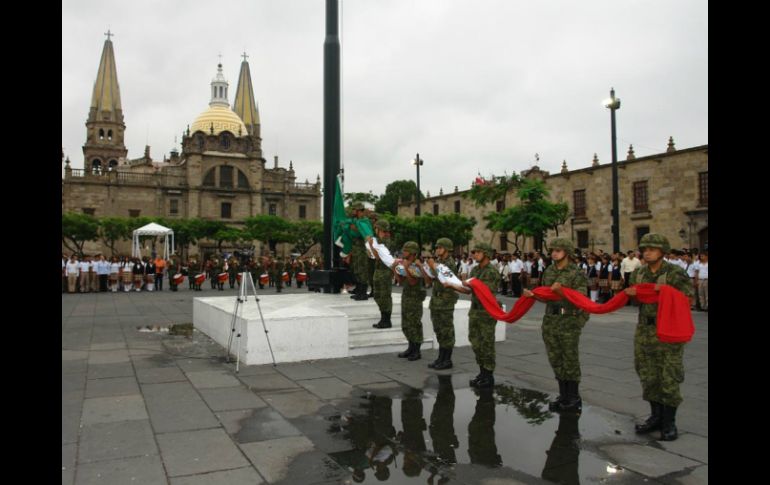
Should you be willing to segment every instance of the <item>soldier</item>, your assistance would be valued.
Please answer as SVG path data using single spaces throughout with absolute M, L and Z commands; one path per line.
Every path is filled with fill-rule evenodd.
M 219 291 L 223 291 L 224 287 L 224 282 L 219 279 L 219 275 L 225 271 L 225 265 L 226 263 L 224 259 L 216 258 L 214 262 L 213 270 L 214 280 Z
M 282 274 L 284 265 L 282 260 L 276 255 L 272 262 L 271 271 L 271 275 L 276 287 L 276 292 L 281 293 L 283 285 L 282 278 Z
M 283 272 L 285 272 L 288 276 L 288 280 L 287 278 L 286 285 L 287 287 L 291 287 L 291 282 L 294 276 L 294 274 L 292 266 L 292 262 L 291 260 L 287 260 L 283 267 Z M 283 273 L 281 276 L 282 276 L 283 279 Z
M 416 261 L 419 250 L 418 244 L 413 241 L 407 241 L 402 248 L 404 258 L 402 262 L 406 272 L 406 276 L 397 275 L 397 279 L 403 282 L 403 287 L 401 304 L 402 316 L 402 330 L 409 343 L 408 349 L 398 354 L 398 357 L 406 358 L 410 361 L 420 360 L 421 356 L 420 349 L 423 339 L 422 319 L 423 309 L 423 302 L 426 296 L 426 292 L 423 286 L 423 279 L 415 277 L 409 272 L 409 266 Z M 394 267 L 400 263 L 397 261 L 393 263 Z
M 188 275 L 189 289 L 196 291 L 202 291 L 199 284 L 198 285 L 196 281 L 196 277 L 200 274 L 202 270 L 201 265 L 194 257 L 189 261 L 188 268 L 189 266 Z
M 352 233 L 351 262 L 351 268 L 356 279 L 356 286 L 353 291 L 354 295 L 351 297 L 355 300 L 360 301 L 368 299 L 367 290 L 368 282 L 367 261 L 368 257 L 364 241 L 364 237 L 356 224 L 351 224 L 350 227 Z M 357 202 L 352 205 L 355 219 L 365 219 L 364 208 L 362 202 Z
M 676 410 L 682 401 L 679 384 L 684 381 L 683 352 L 685 343 L 668 343 L 659 341 L 657 337 L 657 304 L 643 304 L 639 304 L 639 314 L 634 343 L 635 351 L 635 367 L 643 388 L 643 399 L 650 402 L 651 414 L 644 424 L 636 425 L 636 432 L 641 434 L 660 429 L 662 441 L 673 441 L 679 436 L 675 423 Z M 671 249 L 668 241 L 662 234 L 648 233 L 641 238 L 640 245 L 645 265 L 635 270 L 631 276 L 631 284 L 656 283 L 656 290 L 662 285 L 670 285 L 689 297 L 693 295 L 692 285 L 685 271 L 678 266 L 663 261 L 663 256 Z M 630 287 L 624 291 L 630 296 L 636 296 L 636 288 Z
M 230 259 L 228 267 L 228 277 L 230 289 L 234 288 L 238 273 L 239 273 L 239 264 L 237 259 L 233 257 Z
M 375 257 L 369 256 L 367 260 L 367 273 L 368 277 L 367 281 L 371 289 L 370 293 L 366 296 L 374 298 L 374 284 L 373 280 L 374 272 L 376 268 L 377 259 L 375 254 Z M 369 219 L 373 228 L 376 228 L 376 224 L 378 220 L 378 216 L 375 212 L 367 210 L 367 216 Z
M 375 252 L 376 257 L 377 255 L 375 270 L 372 278 L 374 291 L 374 299 L 377 304 L 381 314 L 381 318 L 379 322 L 373 325 L 373 327 L 383 329 L 392 327 L 391 317 L 392 309 L 392 270 L 383 263 Z M 375 228 L 378 242 L 386 246 L 390 245 L 388 234 L 390 230 L 390 226 L 387 220 L 382 219 L 377 222 Z
M 206 263 L 206 272 L 209 279 L 210 279 L 211 289 L 217 289 L 217 273 L 215 267 L 215 257 L 212 255 Z
M 490 388 L 494 386 L 495 353 L 494 336 L 496 323 L 495 319 L 488 314 L 476 296 L 469 288 L 460 289 L 452 287 L 457 291 L 467 294 L 472 294 L 469 315 L 469 337 L 480 372 L 469 384 L 473 387 L 484 388 Z M 470 277 L 474 277 L 483 282 L 494 295 L 497 290 L 500 276 L 498 271 L 490 263 L 490 258 L 494 251 L 488 243 L 479 242 L 472 245 L 473 260 L 477 263 L 470 272 Z M 445 286 L 449 286 L 448 282 Z
M 581 375 L 579 359 L 579 341 L 582 330 L 589 318 L 589 314 L 578 309 L 565 299 L 557 301 L 545 301 L 546 307 L 542 325 L 542 333 L 549 361 L 559 386 L 559 397 L 548 405 L 551 411 L 582 411 L 582 402 L 578 390 Z M 561 288 L 566 287 L 579 291 L 583 296 L 587 294 L 588 281 L 584 271 L 580 270 L 570 259 L 570 255 L 574 253 L 573 243 L 569 239 L 559 238 L 551 241 L 551 255 L 553 263 L 546 268 L 542 276 L 542 285 L 551 287 L 554 292 L 561 295 Z M 523 293 L 526 297 L 538 298 L 527 288 Z
M 453 318 L 454 308 L 459 296 L 456 292 L 443 286 L 436 277 L 432 282 L 426 274 L 425 279 L 427 285 L 432 285 L 432 292 L 429 304 L 430 314 L 434 332 L 439 344 L 439 354 L 437 359 L 427 366 L 440 370 L 453 368 L 451 358 L 455 341 L 455 336 Z M 453 242 L 448 238 L 439 238 L 436 243 L 436 252 L 437 260 L 429 257 L 428 264 L 435 275 L 438 271 L 437 264 L 443 264 L 450 268 L 455 268 L 455 262 L 451 255 L 453 248 Z

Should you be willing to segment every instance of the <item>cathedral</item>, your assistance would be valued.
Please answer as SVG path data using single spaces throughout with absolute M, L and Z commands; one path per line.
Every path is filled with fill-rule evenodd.
M 113 45 L 108 35 L 104 45 L 86 123 L 86 140 L 83 146 L 84 169 L 71 169 L 69 157 L 64 162 L 64 176 L 62 180 L 62 212 L 81 212 L 100 217 L 130 217 L 197 218 L 222 221 L 234 227 L 242 226 L 245 218 L 263 214 L 279 216 L 292 221 L 321 219 L 321 184 L 318 175 L 315 182 L 297 182 L 292 161 L 287 168 L 280 167 L 277 155 L 269 168 L 261 149 L 260 118 L 246 55 L 241 65 L 233 106 L 229 102 L 229 82 L 224 78 L 221 62 L 210 85 L 210 105 L 182 133 L 181 153 L 174 148 L 162 161 L 152 161 L 149 145 L 141 158 L 129 159 L 124 141 L 125 127 Z M 193 253 L 199 250 L 202 255 L 213 251 L 215 244 L 203 241 L 189 249 Z M 97 241 L 84 247 L 88 254 L 104 250 Z M 277 247 L 278 254 L 288 255 L 289 245 L 283 244 Z M 129 253 L 130 243 L 126 242 L 119 247 L 122 253 Z M 259 250 L 267 249 L 255 241 Z

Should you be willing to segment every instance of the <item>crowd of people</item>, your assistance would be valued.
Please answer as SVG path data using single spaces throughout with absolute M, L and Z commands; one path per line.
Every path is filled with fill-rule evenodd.
M 72 293 L 150 291 L 164 291 L 164 280 L 170 291 L 177 291 L 187 281 L 187 289 L 200 292 L 205 281 L 209 280 L 212 289 L 223 291 L 226 283 L 231 289 L 240 284 L 242 270 L 239 258 L 229 254 L 213 255 L 201 262 L 195 256 L 184 261 L 176 255 L 167 260 L 159 256 L 147 257 L 114 256 L 108 260 L 103 254 L 82 256 L 62 254 L 62 292 Z M 285 261 L 280 257 L 263 256 L 258 258 L 248 258 L 245 264 L 256 286 L 261 289 L 274 287 L 278 293 L 284 286 L 291 287 L 293 282 L 300 289 L 307 279 L 307 273 L 320 267 L 321 261 L 315 258 L 290 257 Z

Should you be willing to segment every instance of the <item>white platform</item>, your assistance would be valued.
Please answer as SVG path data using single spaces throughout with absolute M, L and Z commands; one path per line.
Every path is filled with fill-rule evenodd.
M 380 319 L 379 309 L 373 299 L 361 302 L 352 301 L 348 294 L 328 294 L 310 292 L 302 294 L 260 295 L 260 304 L 276 362 L 291 362 L 403 351 L 407 343 L 401 328 L 401 293 L 393 293 L 392 329 L 376 329 L 371 326 Z M 193 305 L 193 326 L 226 348 L 229 339 L 235 296 L 195 298 Z M 241 330 L 241 361 L 247 365 L 272 363 L 257 305 L 252 297 L 240 308 L 236 328 Z M 455 307 L 454 317 L 456 346 L 468 346 L 468 312 L 471 301 L 459 300 Z M 422 349 L 438 347 L 432 327 L 428 305 L 430 298 L 426 298 L 422 320 L 424 340 Z M 498 322 L 495 331 L 495 341 L 505 341 L 505 323 Z M 232 355 L 236 352 L 236 341 L 232 348 Z

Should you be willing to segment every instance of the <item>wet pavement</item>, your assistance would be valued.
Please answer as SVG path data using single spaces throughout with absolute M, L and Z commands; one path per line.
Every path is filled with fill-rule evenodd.
M 437 351 L 423 351 L 423 359 L 412 363 L 388 354 L 270 366 L 242 366 L 239 373 L 225 360 L 222 348 L 197 331 L 190 332 L 192 300 L 202 292 L 175 292 L 116 294 L 62 295 L 62 483 L 232 484 L 348 484 L 352 483 L 512 485 L 522 483 L 708 483 L 708 314 L 695 313 L 696 335 L 685 351 L 684 401 L 676 418 L 681 437 L 676 442 L 656 442 L 657 433 L 636 436 L 632 424 L 649 413 L 633 367 L 634 308 L 627 307 L 612 315 L 593 316 L 583 331 L 581 350 L 583 412 L 579 415 L 551 413 L 547 406 L 557 387 L 547 362 L 540 333 L 540 304 L 521 321 L 506 328 L 507 340 L 497 344 L 496 388 L 482 392 L 468 387 L 468 382 L 478 371 L 470 348 L 456 348 L 451 371 L 434 371 L 426 367 Z M 202 296 L 235 296 L 235 290 L 228 290 Z M 500 298 L 509 308 L 514 299 Z

